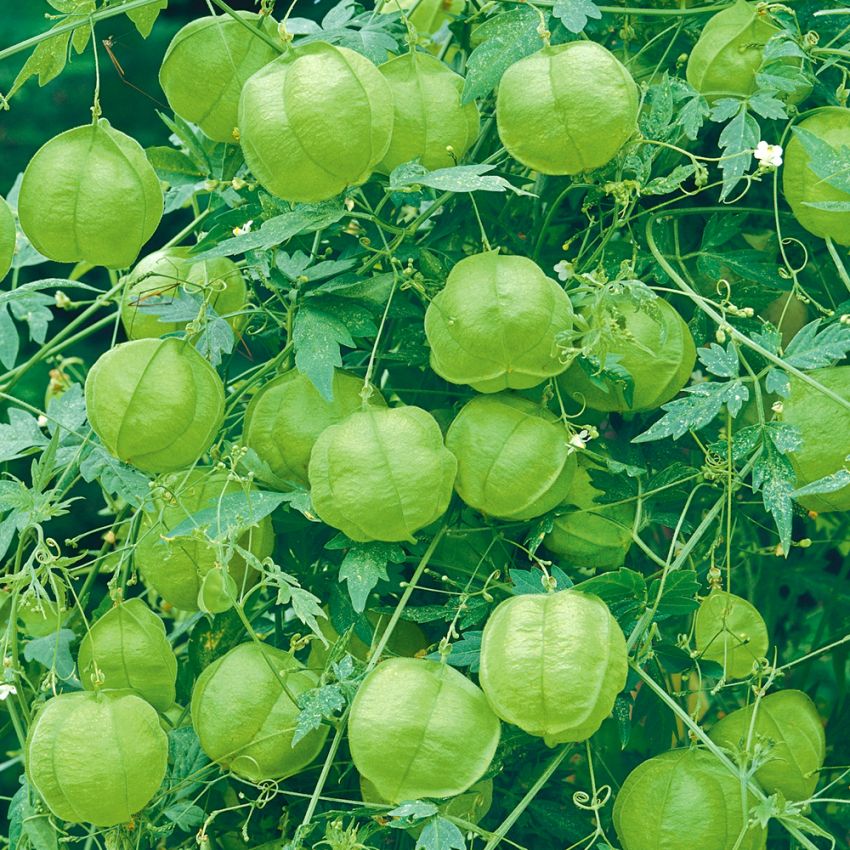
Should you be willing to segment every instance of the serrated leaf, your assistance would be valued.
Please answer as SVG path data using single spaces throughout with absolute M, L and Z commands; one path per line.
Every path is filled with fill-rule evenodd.
M 168 0 L 159 0 L 150 5 L 135 9 L 126 12 L 127 17 L 131 20 L 143 38 L 147 38 L 150 34 L 154 24 L 160 12 L 166 9 L 168 5 Z
M 183 520 L 169 531 L 168 540 L 192 535 L 195 531 L 202 530 L 211 538 L 236 537 L 245 530 L 254 526 L 288 500 L 288 494 L 252 489 L 248 491 L 228 493 L 210 500 L 207 506 Z
M 836 492 L 850 485 L 850 471 L 843 469 L 837 472 L 819 479 L 793 491 L 791 495 L 794 498 L 798 498 L 813 495 Z
M 497 166 L 490 164 L 478 164 L 458 166 L 430 171 L 417 162 L 408 162 L 396 167 L 391 174 L 389 188 L 396 191 L 409 187 L 425 186 L 442 191 L 449 191 L 457 193 L 469 193 L 477 191 L 503 192 L 509 190 L 518 195 L 530 196 L 529 193 L 512 185 L 509 181 L 497 175 L 487 174 Z
M 169 768 L 164 781 L 165 787 L 174 799 L 182 799 L 193 795 L 202 784 L 198 777 L 202 768 L 209 763 L 209 759 L 203 751 L 194 728 L 190 725 L 171 729 L 168 734 L 169 758 Z
M 659 621 L 671 617 L 685 615 L 698 608 L 699 604 L 696 598 L 700 586 L 696 571 L 680 570 L 671 573 L 667 576 L 661 600 L 656 613 L 655 619 Z M 655 599 L 661 586 L 660 580 L 654 580 L 649 589 L 648 598 Z
M 179 829 L 186 832 L 192 832 L 203 823 L 206 817 L 205 811 L 196 805 L 188 801 L 182 800 L 164 808 L 163 815 Z
M 147 148 L 145 152 L 148 160 L 154 168 L 159 179 L 173 186 L 195 185 L 206 176 L 192 159 L 183 152 L 171 147 L 162 146 Z
M 399 819 L 405 822 L 398 825 L 402 828 L 406 828 L 411 823 L 437 814 L 439 810 L 435 804 L 430 802 L 417 800 L 404 802 L 387 813 L 387 816 Z
M 765 379 L 765 388 L 768 393 L 774 393 L 779 395 L 784 398 L 788 397 L 790 393 L 790 380 L 787 373 L 778 368 L 773 367 L 768 370 Z
M 708 371 L 717 376 L 727 378 L 738 378 L 740 366 L 737 351 L 733 343 L 729 342 L 726 348 L 712 342 L 708 348 L 698 348 L 697 353 L 700 361 Z
M 802 370 L 810 370 L 833 365 L 844 358 L 850 351 L 850 327 L 839 323 L 834 323 L 821 330 L 822 319 L 816 319 L 803 327 L 794 337 L 785 348 L 785 361 L 790 365 Z
M 772 440 L 765 440 L 762 446 L 762 450 L 753 468 L 752 480 L 754 490 L 761 491 L 764 507 L 773 517 L 783 549 L 786 554 L 790 551 L 793 509 L 792 494 L 795 488 L 796 476 L 788 458 L 777 449 Z
M 98 481 L 106 492 L 119 497 L 136 506 L 141 506 L 149 496 L 150 490 L 148 477 L 138 469 L 123 463 L 108 453 L 102 445 L 95 443 L 80 464 L 80 474 L 86 482 Z
M 339 581 L 347 582 L 348 593 L 355 612 L 362 613 L 365 609 L 369 595 L 379 581 L 388 580 L 387 567 L 389 563 L 402 563 L 404 559 L 404 551 L 396 544 L 377 542 L 354 544 L 345 555 L 339 570 Z
M 483 631 L 465 631 L 460 640 L 451 645 L 451 650 L 446 658 L 448 664 L 454 667 L 467 668 L 473 673 L 479 672 L 481 642 Z M 442 656 L 438 650 L 426 656 L 432 660 L 440 660 Z
M 48 38 L 38 44 L 19 72 L 6 96 L 10 100 L 24 84 L 33 76 L 38 76 L 39 86 L 44 86 L 61 74 L 66 64 L 72 32 L 68 31 Z
M 752 152 L 759 139 L 759 124 L 742 105 L 739 112 L 724 128 L 719 137 L 719 145 L 723 152 L 723 157 L 720 163 L 723 179 L 721 194 L 721 200 L 727 199 L 739 183 L 752 159 Z
M 452 822 L 441 816 L 436 816 L 427 822 L 416 843 L 416 850 L 466 850 L 466 843 L 463 835 L 458 827 Z
M 588 21 L 592 19 L 598 20 L 602 18 L 602 12 L 592 0 L 556 0 L 551 13 L 563 23 L 567 30 L 576 34 L 582 32 L 587 25 Z
M 292 742 L 293 747 L 308 734 L 320 727 L 324 719 L 330 719 L 345 708 L 346 701 L 338 684 L 326 685 L 303 692 L 298 698 L 298 704 L 300 709 Z
M 355 343 L 346 325 L 337 317 L 320 309 L 318 305 L 306 299 L 298 309 L 294 319 L 292 337 L 295 350 L 295 362 L 297 369 L 309 379 L 323 397 L 329 401 L 333 400 L 333 378 L 335 370 L 343 365 L 340 346 L 354 348 Z
M 56 632 L 43 637 L 28 641 L 24 648 L 24 658 L 28 661 L 36 661 L 48 670 L 53 670 L 60 679 L 69 679 L 74 673 L 74 662 L 70 650 L 70 645 L 76 640 L 76 636 L 72 630 L 63 628 Z

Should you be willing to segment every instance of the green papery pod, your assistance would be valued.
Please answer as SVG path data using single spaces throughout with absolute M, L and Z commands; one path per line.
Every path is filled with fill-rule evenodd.
M 163 621 L 138 597 L 115 606 L 94 623 L 81 641 L 78 656 L 79 677 L 84 688 L 90 690 L 100 687 L 112 690 L 133 690 L 161 713 L 174 704 L 177 661 L 167 637 Z M 93 679 L 99 670 L 101 679 L 97 686 Z
M 478 396 L 464 406 L 451 425 L 446 436 L 446 447 L 457 457 L 458 467 L 455 489 L 465 503 L 485 514 L 501 519 L 528 520 L 552 510 L 566 498 L 571 487 L 576 468 L 576 455 L 568 440 L 568 433 L 555 415 L 543 407 L 523 397 L 501 392 L 496 395 Z
M 718 663 L 724 668 L 726 677 L 732 679 L 745 678 L 752 674 L 754 663 L 766 656 L 769 646 L 769 639 L 765 622 L 756 608 L 747 600 L 733 594 L 714 589 L 703 601 L 695 616 L 694 635 L 697 650 L 700 658 Z
M 207 667 L 197 680 L 192 694 L 191 709 L 192 722 L 204 752 L 219 765 L 252 782 L 284 778 L 298 773 L 318 756 L 328 732 L 327 725 L 311 731 L 292 746 L 300 709 L 295 701 L 301 694 L 318 686 L 318 678 L 305 669 L 291 654 L 270 646 L 246 642 L 236 647 Z
M 88 823 L 100 827 L 109 827 L 128 822 L 150 802 L 162 783 L 167 767 L 168 742 L 155 710 L 138 696 L 122 691 L 95 692 L 63 693 L 48 700 L 39 711 L 28 733 L 25 750 L 25 763 L 28 778 L 54 816 L 72 823 Z
M 207 587 L 208 595 L 204 597 L 212 610 L 221 606 L 221 594 L 232 588 L 222 573 L 220 561 L 224 553 L 223 548 L 195 532 L 190 536 L 172 537 L 172 530 L 202 510 L 217 506 L 225 496 L 244 492 L 244 486 L 238 481 L 230 480 L 227 472 L 198 467 L 189 472 L 175 473 L 163 482 L 169 493 L 154 497 L 153 508 L 142 515 L 135 547 L 135 563 L 144 580 L 168 603 L 182 610 L 199 610 L 199 596 L 206 576 L 212 571 L 218 574 Z M 266 516 L 256 525 L 246 530 L 238 540 L 238 545 L 261 560 L 271 554 L 274 544 L 274 533 L 270 517 Z M 239 593 L 256 582 L 259 577 L 257 571 L 247 565 L 242 555 L 234 550 L 227 564 L 227 575 L 235 582 Z M 218 578 L 218 590 L 212 585 Z
M 556 175 L 571 175 L 602 167 L 612 160 L 630 137 L 636 133 L 639 101 L 638 88 L 626 67 L 606 48 L 592 41 L 574 41 L 545 48 L 511 65 L 503 75 L 498 90 L 496 112 L 499 136 L 510 154 L 523 165 L 543 174 Z
M 607 412 L 629 412 L 653 410 L 674 398 L 687 383 L 696 363 L 696 347 L 688 326 L 676 310 L 662 298 L 653 299 L 645 305 L 638 305 L 626 296 L 614 296 L 606 308 L 607 314 L 618 326 L 607 346 L 606 358 L 614 357 L 616 365 L 628 370 L 632 383 L 630 399 L 627 383 L 591 376 L 577 360 L 558 379 L 561 390 L 581 404 L 585 404 L 592 409 Z M 599 386 L 593 381 L 601 381 L 603 385 Z
M 595 596 L 571 589 L 552 593 L 517 595 L 500 603 L 485 624 L 481 646 L 480 683 L 492 707 L 501 718 L 544 740 L 550 747 L 559 743 L 583 741 L 593 735 L 612 711 L 616 697 L 625 687 L 628 666 L 626 644 L 622 630 L 604 602 Z
M 415 159 L 429 170 L 452 167 L 461 160 L 479 135 L 479 114 L 475 103 L 461 104 L 464 80 L 441 61 L 426 53 L 412 52 L 392 59 L 379 67 L 391 90 L 394 106 L 394 123 L 390 145 L 378 169 L 388 174 L 397 166 Z M 447 145 L 452 147 L 453 155 L 447 151 Z
M 809 799 L 817 787 L 819 775 L 825 756 L 825 735 L 823 725 L 816 707 L 808 695 L 798 690 L 784 690 L 766 696 L 755 705 L 750 705 L 733 712 L 722 719 L 711 728 L 710 737 L 717 744 L 734 752 L 743 752 L 749 743 L 750 752 L 755 746 L 761 749 L 760 758 L 765 760 L 754 775 L 767 794 L 781 793 L 788 801 L 801 801 Z M 755 710 L 755 723 L 751 722 Z
M 635 503 L 605 506 L 596 502 L 602 492 L 593 486 L 586 464 L 579 463 L 573 483 L 562 506 L 565 511 L 555 516 L 552 529 L 544 539 L 544 546 L 576 567 L 604 570 L 615 569 L 623 565 L 626 556 L 633 542 L 632 532 L 635 514 Z
M 758 87 L 756 76 L 762 65 L 764 49 L 770 38 L 782 31 L 772 21 L 768 12 L 745 0 L 738 0 L 733 5 L 719 12 L 708 20 L 689 57 L 686 72 L 688 82 L 711 101 L 723 97 L 745 97 L 754 93 Z M 811 89 L 807 84 L 791 94 L 789 98 L 793 104 L 803 99 Z M 789 61 L 799 65 L 800 59 L 789 57 Z
M 4 279 L 10 269 L 15 252 L 17 232 L 14 214 L 5 199 L 0 196 L 0 280 Z
M 210 570 L 201 578 L 201 585 L 197 599 L 197 606 L 200 611 L 210 614 L 218 614 L 230 610 L 239 596 L 239 587 L 233 577 L 220 568 L 215 568 Z
M 247 301 L 247 290 L 244 278 L 238 266 L 226 256 L 199 261 L 193 261 L 187 248 L 172 248 L 155 252 L 142 259 L 127 278 L 121 305 L 121 319 L 127 335 L 131 340 L 160 337 L 172 333 L 185 330 L 187 321 L 174 322 L 160 321 L 158 308 L 161 304 L 164 310 L 182 291 L 206 303 L 227 320 L 235 332 L 243 326 L 245 317 L 242 313 Z
M 262 387 L 249 404 L 244 418 L 243 445 L 253 450 L 269 470 L 259 472 L 259 477 L 278 490 L 289 490 L 297 486 L 308 487 L 308 465 L 313 447 L 320 434 L 327 428 L 340 422 L 363 407 L 363 380 L 342 371 L 335 371 L 332 385 L 333 395 L 331 400 L 325 399 L 308 377 L 296 370 L 291 370 L 277 377 Z M 380 407 L 386 404 L 379 391 L 373 390 L 367 403 Z
M 313 506 L 321 520 L 359 542 L 378 540 L 389 542 L 414 541 L 416 532 L 438 519 L 448 508 L 458 463 L 444 444 L 442 434 L 435 418 L 420 408 L 409 406 L 392 409 L 375 408 L 354 413 L 341 422 L 324 430 L 314 445 L 309 465 L 309 477 Z
M 614 827 L 624 850 L 682 850 L 684 841 L 689 850 L 762 850 L 766 842 L 766 832 L 759 826 L 748 827 L 743 815 L 757 802 L 751 794 L 743 802 L 741 781 L 710 752 L 696 749 L 676 749 L 647 760 L 630 773 L 617 795 L 613 811 Z M 739 844 L 739 837 L 745 829 L 745 835 Z
M 169 45 L 159 70 L 159 82 L 173 111 L 186 120 L 197 124 L 209 138 L 219 142 L 236 143 L 239 137 L 237 129 L 239 100 L 244 83 L 256 72 L 281 54 L 283 43 L 278 51 L 250 30 L 259 28 L 277 41 L 277 24 L 271 16 L 237 11 L 238 16 L 250 27 L 228 15 L 202 17 L 191 21 L 179 30 Z
M 148 473 L 168 472 L 191 466 L 210 448 L 223 421 L 224 409 L 224 387 L 216 371 L 187 341 L 175 338 L 145 339 L 120 344 L 102 355 L 90 369 L 85 386 L 86 409 L 90 424 L 110 453 Z
M 560 360 L 556 339 L 561 332 L 569 331 L 573 325 L 572 305 L 564 290 L 529 259 L 488 252 L 467 257 L 452 268 L 444 289 L 435 296 L 425 314 L 425 330 L 431 349 L 431 367 L 444 379 L 456 384 L 468 384 L 480 392 L 495 392 L 505 389 L 528 389 L 563 371 L 566 364 Z
M 379 664 L 362 682 L 352 703 L 348 721 L 349 744 L 355 767 L 373 787 L 380 799 L 393 803 L 414 799 L 451 797 L 464 792 L 479 781 L 490 765 L 500 738 L 500 724 L 481 690 L 456 669 L 437 661 L 394 657 Z
M 283 199 L 296 202 L 318 202 L 334 197 L 349 186 L 363 183 L 383 158 L 389 146 L 393 123 L 392 95 L 388 84 L 376 67 L 365 57 L 349 49 L 317 41 L 291 49 L 253 75 L 244 86 L 239 107 L 240 140 L 247 165 L 262 187 Z
M 811 166 L 813 155 L 819 155 L 828 162 L 850 146 L 850 109 L 836 107 L 821 110 L 792 127 L 792 137 L 786 148 L 783 171 L 783 193 L 795 217 L 802 227 L 818 237 L 829 238 L 841 245 L 850 245 L 850 192 L 846 191 L 847 183 L 843 172 L 833 173 L 831 166 L 815 171 Z M 823 209 L 811 204 L 836 204 L 838 209 Z
M 163 214 L 163 195 L 159 180 L 143 149 L 136 140 L 116 130 L 104 118 L 95 123 L 67 130 L 46 142 L 31 159 L 24 173 L 18 201 L 18 213 L 22 229 L 37 250 L 51 260 L 66 263 L 82 261 L 111 268 L 129 266 L 156 229 Z

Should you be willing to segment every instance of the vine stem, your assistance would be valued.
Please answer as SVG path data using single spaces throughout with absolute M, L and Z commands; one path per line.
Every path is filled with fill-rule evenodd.
M 828 251 L 835 266 L 838 274 L 840 278 L 850 293 L 850 277 L 844 264 L 839 254 L 831 237 L 827 236 L 825 240 Z
M 248 21 L 243 18 L 223 0 L 211 0 L 212 3 L 227 14 L 257 37 L 280 53 L 285 52 L 285 47 L 278 41 L 266 33 L 260 28 L 253 26 Z

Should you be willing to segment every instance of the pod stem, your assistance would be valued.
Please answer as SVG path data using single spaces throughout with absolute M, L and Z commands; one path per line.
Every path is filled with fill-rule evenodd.
M 254 26 L 242 17 L 223 0 L 211 0 L 212 3 L 227 14 L 257 37 L 273 48 L 279 53 L 285 53 L 285 48 L 281 43 L 270 36 L 260 28 Z

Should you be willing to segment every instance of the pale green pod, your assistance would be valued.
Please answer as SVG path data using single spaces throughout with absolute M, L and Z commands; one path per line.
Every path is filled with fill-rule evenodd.
M 592 41 L 582 40 L 545 48 L 511 65 L 503 75 L 498 89 L 496 111 L 499 136 L 510 154 L 523 165 L 543 174 L 556 175 L 572 175 L 602 167 L 612 160 L 637 129 L 639 98 L 638 88 L 625 66 L 606 48 Z
M 550 746 L 560 743 L 582 741 L 593 735 L 612 711 L 617 696 L 625 687 L 628 668 L 626 642 L 622 630 L 604 602 L 595 596 L 571 589 L 552 593 L 516 595 L 500 603 L 487 620 L 482 637 L 480 676 L 481 686 L 494 710 L 501 718 L 544 740 Z
M 0 196 L 0 281 L 4 278 L 10 270 L 16 247 L 16 241 L 17 235 L 15 217 L 8 203 Z
M 545 408 L 521 396 L 501 393 L 494 395 L 478 396 L 465 405 L 451 424 L 446 436 L 446 446 L 458 459 L 458 473 L 455 483 L 455 490 L 467 504 L 487 515 L 506 520 L 528 520 L 554 509 L 568 496 L 576 469 L 576 452 L 569 444 L 568 433 L 556 416 Z
M 376 67 L 365 57 L 351 50 L 317 41 L 291 49 L 250 77 L 243 88 L 239 108 L 240 141 L 247 165 L 263 188 L 283 199 L 296 202 L 317 202 L 330 199 L 348 187 L 364 183 L 384 156 L 389 146 L 393 123 L 392 95 L 388 84 Z
M 146 339 L 120 344 L 102 355 L 90 369 L 85 386 L 86 409 L 90 424 L 110 453 L 148 473 L 168 472 L 191 466 L 209 449 L 223 421 L 224 409 L 224 389 L 220 378 L 210 364 L 185 340 L 168 338 L 160 340 Z
M 394 803 L 424 798 L 443 798 L 461 794 L 480 780 L 490 765 L 500 738 L 500 724 L 481 690 L 462 674 L 450 666 L 433 660 L 393 658 L 379 664 L 362 682 L 352 703 L 348 721 L 349 745 L 355 767 L 372 785 L 381 799 Z
M 195 683 L 191 704 L 192 722 L 204 752 L 219 765 L 252 782 L 285 778 L 299 772 L 315 760 L 321 750 L 328 732 L 327 725 L 309 732 L 292 746 L 300 709 L 295 701 L 301 694 L 316 687 L 319 680 L 290 654 L 276 648 L 251 642 L 235 647 L 204 670 Z
M 101 680 L 97 686 L 112 690 L 132 690 L 162 713 L 174 703 L 177 661 L 167 637 L 163 621 L 138 597 L 115 606 L 93 624 L 81 641 L 78 656 L 79 677 L 83 687 L 89 690 L 95 689 L 94 675 L 99 671 Z
M 143 149 L 136 140 L 116 130 L 103 118 L 96 123 L 70 129 L 49 140 L 33 156 L 24 173 L 18 201 L 18 213 L 22 229 L 37 250 L 49 259 L 64 263 L 84 262 L 113 268 L 129 266 L 157 228 L 163 213 L 163 194 L 159 180 Z
M 186 120 L 197 124 L 207 136 L 215 141 L 233 144 L 238 141 L 238 105 L 243 86 L 252 75 L 280 55 L 283 45 L 277 50 L 243 24 L 226 14 L 194 19 L 180 29 L 170 43 L 159 70 L 159 82 L 173 111 Z M 272 17 L 245 12 L 236 12 L 243 21 L 277 39 L 277 25 Z
M 457 470 L 457 461 L 444 444 L 439 425 L 429 413 L 417 407 L 409 406 L 392 409 L 374 408 L 354 413 L 341 422 L 324 430 L 314 445 L 309 465 L 309 477 L 313 506 L 321 520 L 359 542 L 378 540 L 389 542 L 414 541 L 417 532 L 443 515 L 448 507 Z
M 566 364 L 560 359 L 557 341 L 559 333 L 570 331 L 573 325 L 573 312 L 570 300 L 562 288 L 529 259 L 488 252 L 467 257 L 452 268 L 443 290 L 434 297 L 426 312 L 425 330 L 431 349 L 431 368 L 444 379 L 454 384 L 468 384 L 480 392 L 497 392 L 504 389 L 528 389 L 564 371 Z
M 48 700 L 38 712 L 27 737 L 25 752 L 27 776 L 53 814 L 69 823 L 89 823 L 101 828 L 127 823 L 150 802 L 162 783 L 167 767 L 168 742 L 155 710 L 137 695 L 120 691 L 102 691 L 97 693 L 83 692 L 63 693 Z

